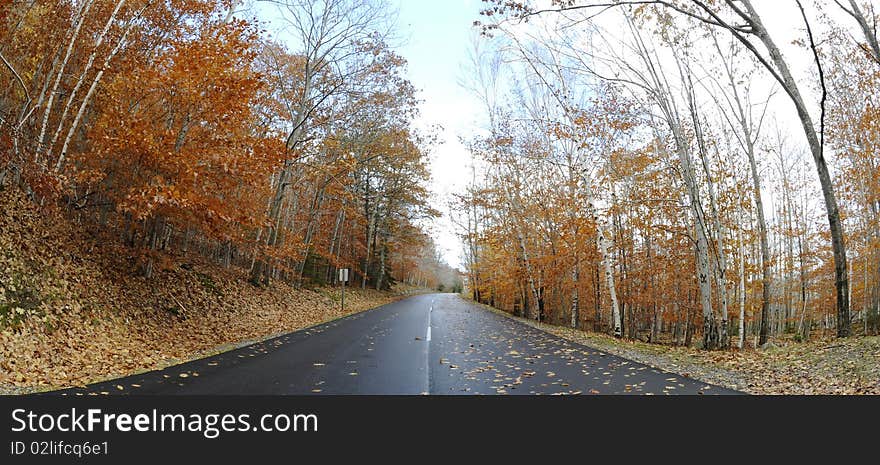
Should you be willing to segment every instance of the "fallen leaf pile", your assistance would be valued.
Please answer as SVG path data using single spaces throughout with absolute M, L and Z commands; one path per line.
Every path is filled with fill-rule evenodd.
M 415 290 L 398 288 L 394 293 L 347 288 L 344 313 L 340 308 L 339 288 L 298 289 L 278 281 L 268 288 L 258 288 L 248 284 L 245 270 L 237 268 L 226 269 L 195 254 L 177 258 L 188 266 L 173 265 L 158 271 L 150 281 L 140 276 L 133 267 L 129 252 L 115 240 L 88 232 L 60 215 L 40 211 L 11 191 L 0 191 L 0 393 L 18 393 L 80 385 L 168 366 L 316 324 L 384 304 Z
M 720 351 L 703 351 L 692 348 L 646 343 L 639 341 L 619 340 L 607 335 L 540 323 L 532 320 L 514 317 L 505 312 L 486 307 L 495 312 L 568 340 L 640 362 L 658 368 L 710 383 L 753 394 L 775 395 L 784 394 L 795 395 L 880 394 L 880 337 L 852 337 L 844 339 L 833 339 L 829 337 L 817 337 L 809 342 L 801 343 L 778 338 L 768 348 Z

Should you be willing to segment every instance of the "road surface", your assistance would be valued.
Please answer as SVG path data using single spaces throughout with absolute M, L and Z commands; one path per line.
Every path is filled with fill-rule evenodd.
M 731 394 L 735 392 L 670 373 L 570 342 L 492 312 L 452 294 L 429 294 L 409 298 L 371 310 L 222 354 L 172 367 L 88 386 L 55 392 L 66 395 L 87 394 L 321 394 L 385 394 L 408 395 L 429 394 L 454 395 L 507 394 L 542 395 L 569 394 Z

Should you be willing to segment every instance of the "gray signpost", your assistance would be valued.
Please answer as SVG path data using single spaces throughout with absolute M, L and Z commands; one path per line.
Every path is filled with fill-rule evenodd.
M 346 283 L 349 279 L 349 268 L 342 268 L 338 270 L 338 280 L 341 284 L 342 288 L 341 307 L 343 314 L 344 312 L 345 288 Z

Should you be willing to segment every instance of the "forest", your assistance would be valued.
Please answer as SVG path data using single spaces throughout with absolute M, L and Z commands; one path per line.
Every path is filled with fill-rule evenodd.
M 526 318 L 646 342 L 712 349 L 763 347 L 773 338 L 801 341 L 824 337 L 879 334 L 880 322 L 880 74 L 877 3 L 853 0 L 780 2 L 774 6 L 749 0 L 701 1 L 486 1 L 474 25 L 482 33 L 471 49 L 464 85 L 483 106 L 484 131 L 466 141 L 473 158 L 470 187 L 451 201 L 464 246 L 471 298 Z
M 429 199 L 427 166 L 433 135 L 410 126 L 419 109 L 416 90 L 405 77 L 406 62 L 385 40 L 394 30 L 388 8 L 380 2 L 327 1 L 320 5 L 304 0 L 269 2 L 286 33 L 283 41 L 272 36 L 265 21 L 235 13 L 244 2 L 233 0 L 4 0 L 0 10 L 0 80 L 0 188 L 16 187 L 42 208 L 60 209 L 77 223 L 91 226 L 106 244 L 123 244 L 132 253 L 131 272 L 148 277 L 193 253 L 223 266 L 246 270 L 252 283 L 265 287 L 276 281 L 298 285 L 336 284 L 338 268 L 352 268 L 352 285 L 387 290 L 397 281 L 433 288 L 453 273 L 439 258 L 424 224 L 439 214 Z
M 101 383 L 201 360 L 204 379 L 195 371 L 157 375 L 158 392 L 231 386 L 232 392 L 428 394 L 471 393 L 706 393 L 718 388 L 750 393 L 876 393 L 880 326 L 880 20 L 877 1 L 623 0 L 468 0 L 461 6 L 379 0 L 0 0 L 0 252 L 0 393 L 99 385 L 91 394 L 140 389 L 143 379 L 100 387 Z M 216 368 L 208 358 L 247 347 L 274 362 L 241 391 L 235 366 Z M 475 105 L 438 112 L 434 88 L 445 88 L 445 99 Z M 434 20 L 451 30 L 436 43 L 418 35 Z M 417 25 L 408 47 L 401 33 L 400 10 Z M 671 372 L 642 373 L 640 384 L 628 378 L 637 363 Z M 454 93 L 450 88 L 450 56 L 462 62 Z M 518 366 L 538 360 L 559 365 L 542 373 Z M 581 370 L 566 362 L 572 343 L 580 345 Z M 461 260 L 454 260 L 441 230 L 448 226 Z M 437 49 L 469 34 L 467 49 Z M 300 332 L 271 349 L 258 344 Z M 458 127 L 456 150 L 444 125 Z M 437 186 L 442 171 L 453 186 Z M 350 369 L 360 360 L 373 371 Z M 597 360 L 610 365 L 591 374 Z

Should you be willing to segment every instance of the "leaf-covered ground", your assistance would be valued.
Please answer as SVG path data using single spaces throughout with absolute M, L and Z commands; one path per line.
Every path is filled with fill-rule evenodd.
M 611 353 L 655 367 L 714 384 L 753 394 L 825 395 L 838 394 L 880 394 L 880 337 L 853 337 L 845 339 L 818 338 L 805 343 L 776 339 L 768 348 L 724 351 L 702 351 L 697 349 L 645 343 L 640 341 L 618 340 L 610 336 L 540 323 L 527 319 L 514 317 L 507 313 L 492 309 L 498 313 L 571 341 Z
M 345 312 L 340 309 L 338 288 L 295 289 L 278 281 L 266 289 L 251 286 L 240 269 L 227 270 L 193 256 L 161 268 L 150 281 L 138 276 L 128 249 L 90 234 L 61 217 L 36 210 L 13 193 L 0 191 L 0 393 L 18 393 L 79 385 L 168 366 L 316 324 L 387 303 L 412 290 L 402 289 L 392 293 L 347 288 Z

